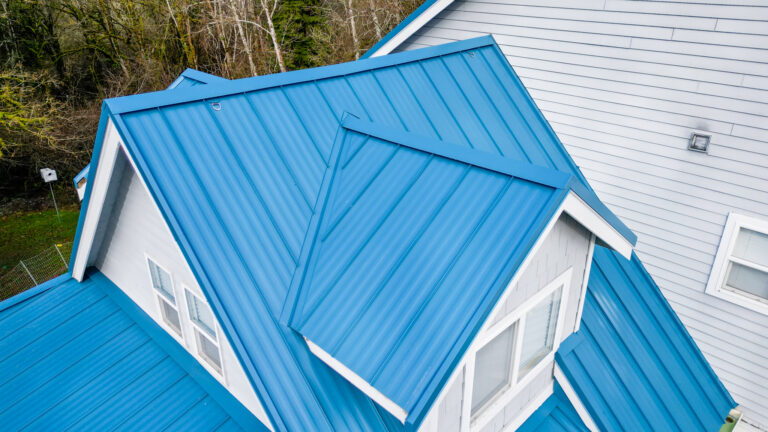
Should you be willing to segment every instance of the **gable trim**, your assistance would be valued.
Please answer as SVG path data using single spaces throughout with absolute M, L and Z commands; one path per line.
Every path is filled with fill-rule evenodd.
M 304 337 L 304 339 L 312 353 L 356 387 L 387 411 L 404 424 L 408 415 L 406 411 L 370 384 L 365 380 L 310 340 Z
M 369 58 L 383 56 L 390 53 L 405 41 L 428 22 L 442 11 L 454 1 L 452 0 L 428 0 L 413 12 L 365 53 L 362 58 Z
M 87 182 L 88 186 L 81 210 L 81 214 L 73 247 L 74 252 L 70 264 L 72 277 L 81 283 L 92 251 L 96 234 L 104 208 L 110 181 L 113 175 L 116 162 L 122 145 L 118 131 L 106 112 L 102 115 L 106 120 L 104 126 L 103 137 L 97 137 L 96 145 L 98 149 L 94 154 L 94 169 L 89 170 Z M 102 138 L 101 142 L 97 138 Z

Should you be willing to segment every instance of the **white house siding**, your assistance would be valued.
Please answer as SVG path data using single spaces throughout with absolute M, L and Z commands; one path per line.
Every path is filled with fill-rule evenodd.
M 704 293 L 728 212 L 736 212 L 768 220 L 768 0 L 629 1 L 619 0 L 486 0 L 455 2 L 407 41 L 401 50 L 433 45 L 493 33 L 494 37 L 551 124 L 602 199 L 639 236 L 637 252 L 734 398 L 741 404 L 747 420 L 768 428 L 768 317 Z M 713 136 L 708 155 L 685 150 L 693 129 L 709 131 Z
M 585 271 L 590 250 L 591 233 L 570 217 L 563 214 L 553 227 L 521 274 L 518 281 L 506 294 L 503 305 L 483 326 L 482 331 L 491 326 L 510 313 L 567 270 L 573 269 L 565 311 L 564 329 L 561 334 L 561 340 L 569 336 L 574 330 Z M 464 367 L 462 363 L 459 367 L 459 372 L 453 376 L 443 394 L 421 427 L 421 432 L 446 431 L 459 431 L 463 401 L 464 375 Z M 546 367 L 523 389 L 481 430 L 485 432 L 496 432 L 502 430 L 520 415 L 529 404 L 553 383 L 553 373 L 554 363 Z
M 117 166 L 115 187 L 108 192 L 112 195 L 106 214 L 108 219 L 102 219 L 97 240 L 99 244 L 94 265 L 149 315 L 162 326 L 162 321 L 155 293 L 151 285 L 145 254 L 171 273 L 177 302 L 182 322 L 185 348 L 197 359 L 194 333 L 189 317 L 184 296 L 184 286 L 202 297 L 202 293 L 157 207 L 130 164 L 126 162 L 125 156 L 120 154 Z M 219 337 L 224 372 L 226 380 L 225 387 L 266 425 L 270 423 L 230 345 L 220 330 Z

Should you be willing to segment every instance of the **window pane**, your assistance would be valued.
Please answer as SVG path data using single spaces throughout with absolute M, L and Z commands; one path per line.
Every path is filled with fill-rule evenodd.
M 214 316 L 210 308 L 199 298 L 187 290 L 186 295 L 190 318 L 199 325 L 211 336 L 215 339 L 215 321 Z
M 510 373 L 516 325 L 512 325 L 489 342 L 482 348 L 476 354 L 472 395 L 472 410 L 473 414 L 482 406 L 508 385 L 510 380 Z
M 177 311 L 164 299 L 160 298 L 161 310 L 164 321 L 174 330 L 175 330 L 177 334 L 181 335 L 181 327 L 179 315 Z
M 196 331 L 198 343 L 199 354 L 213 367 L 218 371 L 221 372 L 221 363 L 218 346 L 215 343 L 198 331 Z
M 736 289 L 755 296 L 768 300 L 768 273 L 763 272 L 737 263 L 730 263 L 726 284 L 726 288 Z
M 752 230 L 741 228 L 737 237 L 733 252 L 733 256 L 764 266 L 768 267 L 768 235 Z
M 562 287 L 560 287 L 552 294 L 545 299 L 526 314 L 525 321 L 525 327 L 521 351 L 519 376 L 521 377 L 536 366 L 540 360 L 546 356 L 553 349 L 555 333 L 559 310 Z
M 175 297 L 173 292 L 170 274 L 161 268 L 151 260 L 148 260 L 153 287 L 164 295 L 175 305 Z

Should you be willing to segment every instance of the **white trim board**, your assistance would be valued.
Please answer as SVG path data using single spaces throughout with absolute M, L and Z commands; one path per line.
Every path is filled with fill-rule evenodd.
M 594 234 L 600 239 L 627 259 L 631 258 L 633 245 L 590 206 L 583 201 L 578 195 L 573 192 L 569 192 L 564 201 L 564 210 L 574 219 Z
M 73 278 L 81 283 L 90 256 L 106 199 L 108 190 L 121 144 L 119 134 L 111 119 L 107 123 L 101 151 L 94 175 L 93 184 L 89 185 L 91 192 L 87 208 L 80 210 L 86 212 L 80 235 L 75 252 L 75 260 L 71 272 Z
M 305 337 L 305 340 L 311 352 L 342 376 L 344 378 L 397 418 L 400 422 L 404 424 L 408 414 L 406 411 L 386 396 L 357 374 L 327 352 Z
M 705 289 L 705 293 L 725 300 L 760 313 L 768 315 L 768 304 L 759 300 L 750 298 L 747 294 L 743 294 L 723 288 L 729 264 L 739 230 L 743 228 L 768 234 L 768 221 L 731 212 L 728 216 L 710 275 Z
M 586 408 L 583 404 L 568 380 L 557 363 L 555 364 L 554 375 L 555 379 L 563 390 L 571 404 L 577 412 L 581 420 L 590 431 L 594 432 L 598 432 L 599 429 Z
M 470 430 L 483 430 L 510 402 L 517 394 L 528 386 L 532 380 L 544 370 L 553 367 L 555 354 L 559 347 L 565 321 L 565 310 L 570 290 L 573 268 L 569 267 L 507 316 L 498 322 L 490 326 L 484 325 L 466 352 L 471 354 L 467 359 L 467 373 L 465 377 L 465 388 L 464 401 L 470 401 L 462 406 L 462 419 L 468 418 Z M 484 407 L 472 418 L 471 403 L 475 361 L 477 352 L 495 337 L 516 323 L 518 323 L 516 329 L 514 355 L 511 364 L 510 386 Z M 553 345 L 549 353 L 521 378 L 519 374 L 521 356 L 526 324 L 526 314 L 555 292 L 562 287 L 560 298 Z M 471 377 L 471 381 L 466 381 L 467 377 Z
M 371 54 L 371 58 L 385 55 L 390 53 L 438 14 L 453 2 L 453 0 L 438 0 L 416 17 L 396 34 L 379 48 Z
M 527 421 L 529 417 L 539 409 L 554 392 L 554 383 L 552 383 L 534 397 L 515 419 L 514 419 L 503 428 L 503 432 L 511 432 L 515 431 Z
M 588 288 L 589 278 L 590 278 L 596 240 L 596 236 L 591 233 L 587 259 L 583 276 L 582 285 L 580 293 L 579 302 L 575 322 L 574 332 L 576 332 L 580 329 L 581 321 L 583 314 L 583 310 L 585 303 L 586 293 Z

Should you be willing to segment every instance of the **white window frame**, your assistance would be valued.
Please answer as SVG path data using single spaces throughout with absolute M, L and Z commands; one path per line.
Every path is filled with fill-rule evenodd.
M 465 375 L 464 402 L 462 409 L 462 418 L 469 418 L 469 427 L 471 431 L 481 430 L 523 389 L 545 368 L 551 366 L 554 360 L 554 356 L 559 347 L 565 322 L 565 315 L 573 269 L 570 267 L 509 314 L 493 325 L 480 333 L 468 350 Z M 502 332 L 517 324 L 511 366 L 510 381 L 507 387 L 488 401 L 473 416 L 471 410 L 476 353 Z M 553 346 L 549 353 L 538 361 L 538 363 L 523 376 L 519 377 L 520 360 L 525 329 L 525 315 L 561 287 L 560 300 L 555 330 Z
M 182 315 L 178 306 L 178 296 L 175 287 L 173 274 L 156 260 L 149 255 L 145 253 L 145 260 L 147 264 L 147 274 L 150 288 L 153 293 L 156 300 L 156 305 L 158 309 L 159 319 L 160 324 L 166 329 L 166 331 L 183 344 L 184 336 Z M 171 287 L 170 288 L 174 297 L 173 303 L 162 293 L 155 287 L 152 279 L 151 264 L 155 265 L 169 275 Z M 178 330 L 167 322 L 163 310 L 163 301 L 171 306 L 177 314 L 179 321 L 179 328 Z
M 209 308 L 213 314 L 212 308 L 208 304 L 203 297 L 196 294 L 188 286 L 183 286 L 188 319 L 193 329 L 195 350 L 195 354 L 199 359 L 202 365 L 215 376 L 225 380 L 225 370 L 223 356 L 221 346 L 221 337 L 218 324 L 214 314 L 214 327 L 213 329 L 215 340 L 213 340 L 207 330 L 194 319 L 189 308 L 189 297 L 196 298 Z M 217 347 L 220 365 L 220 369 L 218 369 L 203 355 L 201 345 L 198 338 L 202 337 L 206 338 Z
M 768 315 L 768 303 L 755 299 L 744 294 L 723 288 L 726 278 L 730 261 L 740 263 L 744 261 L 731 256 L 733 252 L 738 234 L 741 228 L 768 234 L 768 221 L 731 212 L 728 216 L 705 292 L 712 295 L 757 312 Z M 753 263 L 747 263 L 749 267 L 757 268 L 764 271 L 768 271 L 768 269 L 755 267 Z

